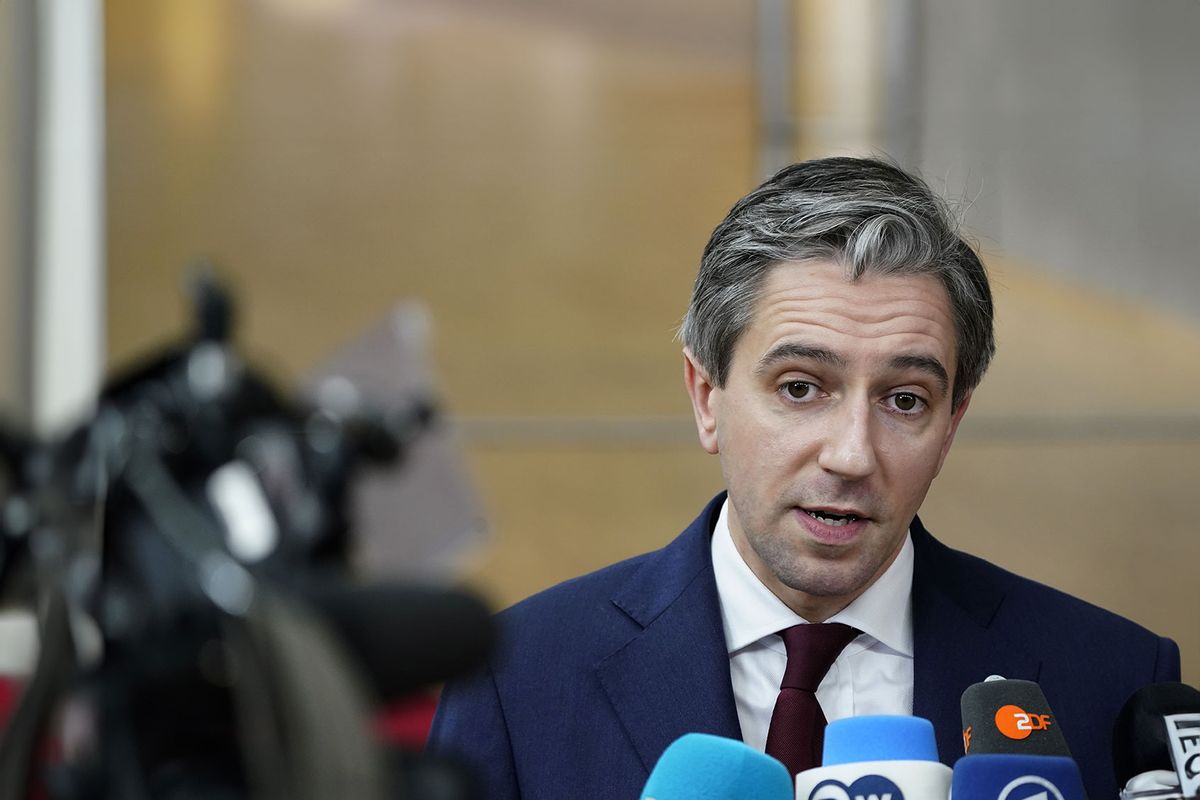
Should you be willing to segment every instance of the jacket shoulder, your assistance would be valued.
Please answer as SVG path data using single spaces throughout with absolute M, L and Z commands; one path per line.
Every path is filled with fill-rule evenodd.
M 1174 658 L 1174 672 L 1178 674 L 1178 649 L 1174 644 L 1137 623 L 1092 603 L 1035 580 L 1024 577 L 979 557 L 952 548 L 934 539 L 917 522 L 913 534 L 925 577 L 965 604 L 981 624 L 1009 631 L 1036 652 L 1072 651 L 1081 659 L 1096 658 L 1115 666 L 1136 666 L 1136 671 L 1144 676 L 1171 675 Z
M 635 635 L 672 604 L 698 580 L 712 582 L 711 531 L 724 498 L 723 494 L 713 499 L 689 526 L 662 548 L 624 560 L 585 575 L 565 581 L 525 599 L 497 616 L 502 645 L 496 661 L 503 664 L 512 649 L 544 648 L 590 656 L 612 653 L 613 647 Z
M 542 646 L 557 650 L 574 650 L 580 643 L 572 638 L 596 640 L 611 632 L 629 632 L 633 623 L 613 602 L 614 594 L 634 576 L 661 551 L 655 551 L 627 559 L 587 574 L 564 581 L 541 591 L 513 605 L 495 616 L 502 644 L 496 659 L 500 663 L 506 662 L 509 651 L 525 651 Z

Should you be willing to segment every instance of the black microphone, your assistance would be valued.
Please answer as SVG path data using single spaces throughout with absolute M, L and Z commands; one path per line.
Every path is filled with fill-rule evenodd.
M 968 687 L 961 699 L 965 756 L 955 763 L 951 794 L 957 800 L 1008 800 L 1027 799 L 1086 800 L 1087 796 L 1080 768 L 1071 757 L 1066 741 L 1041 687 L 1036 682 L 994 677 Z
M 961 699 L 965 754 L 993 754 L 1071 756 L 1070 752 L 1040 686 L 1033 682 L 1024 680 L 991 679 L 968 687 Z
M 466 591 L 394 582 L 383 582 L 359 587 L 348 587 L 331 584 L 307 584 L 295 596 L 306 602 L 324 618 L 333 634 L 356 660 L 379 697 L 384 700 L 401 697 L 427 685 L 463 676 L 481 664 L 494 643 L 495 633 L 490 610 L 480 598 Z
M 1115 722 L 1113 742 L 1114 773 L 1119 786 L 1130 788 L 1130 793 L 1158 789 L 1172 796 L 1194 796 L 1200 786 L 1200 691 L 1183 683 L 1164 682 L 1149 685 L 1135 692 L 1124 705 Z M 1149 773 L 1166 772 L 1157 779 Z M 1131 786 L 1130 781 L 1135 778 L 1141 779 Z

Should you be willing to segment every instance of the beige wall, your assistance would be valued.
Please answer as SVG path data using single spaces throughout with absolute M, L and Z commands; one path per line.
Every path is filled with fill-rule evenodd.
M 28 364 L 25 350 L 29 345 L 28 322 L 25 306 L 29 293 L 27 272 L 32 255 L 32 140 L 34 128 L 32 120 L 33 62 L 34 56 L 32 46 L 33 16 L 31 3 L 19 1 L 0 4 L 0 409 L 7 417 L 24 421 L 30 409 Z

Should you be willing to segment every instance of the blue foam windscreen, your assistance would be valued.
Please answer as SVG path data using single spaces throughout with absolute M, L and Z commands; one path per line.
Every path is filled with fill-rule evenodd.
M 822 766 L 829 766 L 850 763 L 893 760 L 914 761 L 939 761 L 932 723 L 924 718 L 912 716 L 875 715 L 844 718 L 829 723 L 825 732 Z
M 1073 759 L 1061 756 L 1000 754 L 965 755 L 956 762 L 953 772 L 951 794 L 956 800 L 1087 800 L 1079 769 Z
M 793 800 L 792 780 L 782 763 L 738 741 L 706 734 L 691 733 L 680 737 L 666 749 L 655 766 L 641 794 L 642 800 L 741 800 L 746 797 L 761 800 Z

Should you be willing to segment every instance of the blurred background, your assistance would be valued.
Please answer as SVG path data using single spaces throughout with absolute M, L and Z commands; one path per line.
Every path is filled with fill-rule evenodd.
M 46 428 L 96 385 L 99 374 L 178 335 L 187 318 L 179 292 L 184 268 L 201 256 L 219 263 L 240 294 L 246 350 L 292 384 L 404 299 L 429 309 L 437 384 L 456 426 L 487 523 L 487 538 L 461 553 L 454 571 L 504 606 L 558 581 L 667 543 L 722 486 L 717 462 L 697 447 L 675 335 L 706 238 L 734 201 L 785 162 L 833 153 L 884 154 L 917 171 L 959 207 L 990 268 L 997 297 L 999 352 L 921 515 L 941 540 L 1125 615 L 1181 643 L 1185 682 L 1200 684 L 1200 409 L 1200 274 L 1193 244 L 1200 221 L 1200 96 L 1199 5 L 1193 0 L 758 0 L 605 0 L 112 0 L 94 4 L 58 1 L 0 6 L 0 277 L 7 329 L 0 365 L 9 413 Z M 62 25 L 66 65 L 26 39 L 39 7 L 41 24 Z M 41 106 L 21 74 L 48 80 L 67 69 L 62 108 Z M 55 197 L 74 224 L 58 229 L 47 222 Z M 81 169 L 45 164 L 54 147 Z M 71 94 L 91 112 L 72 117 Z

